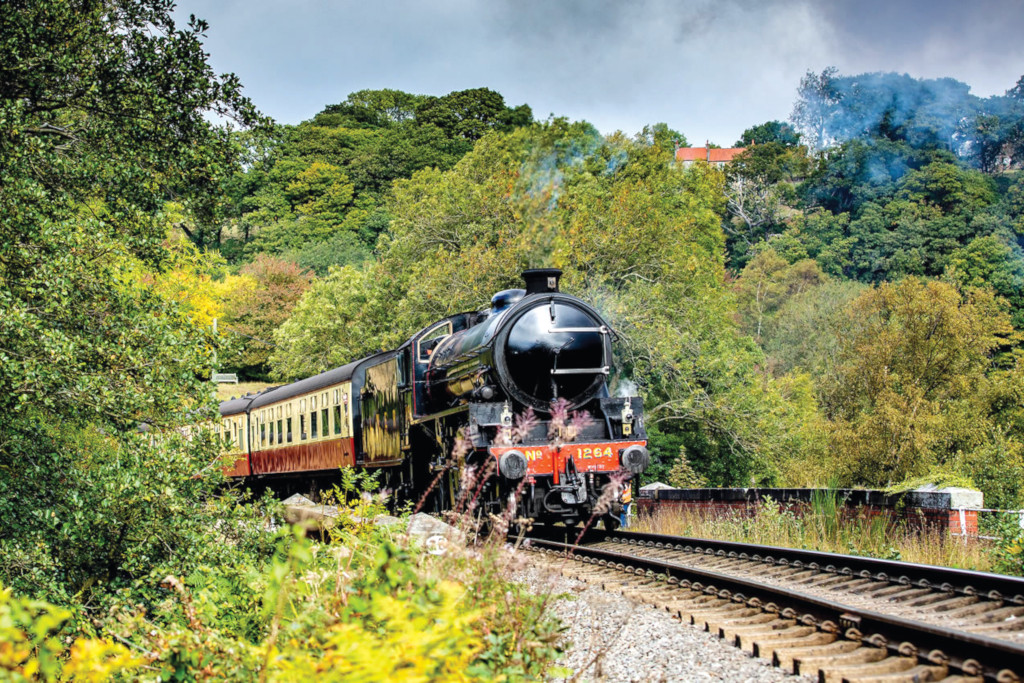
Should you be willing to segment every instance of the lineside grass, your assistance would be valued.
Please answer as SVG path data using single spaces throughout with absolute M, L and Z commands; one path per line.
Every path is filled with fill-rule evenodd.
M 635 531 L 848 554 L 983 571 L 996 571 L 993 553 L 989 543 L 976 539 L 965 540 L 938 529 L 916 529 L 857 511 L 847 514 L 826 494 L 816 499 L 799 514 L 773 501 L 767 501 L 749 514 L 732 511 L 725 513 L 712 513 L 662 507 L 647 515 L 642 515 L 628 530 Z

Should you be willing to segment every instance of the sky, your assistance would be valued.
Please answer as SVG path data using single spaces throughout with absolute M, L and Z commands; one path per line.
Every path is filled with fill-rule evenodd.
M 210 22 L 205 45 L 216 72 L 236 72 L 256 106 L 281 123 L 299 123 L 357 90 L 389 88 L 420 94 L 438 95 L 483 86 L 502 93 L 508 106 L 529 104 L 538 120 L 553 115 L 588 121 L 604 132 L 636 133 L 647 124 L 662 122 L 683 133 L 691 145 L 733 145 L 745 129 L 769 120 L 788 120 L 801 76 L 833 65 L 844 75 L 878 71 L 905 73 L 917 78 L 951 77 L 969 84 L 975 95 L 986 97 L 1011 89 L 1024 71 L 1024 0 L 637 0 L 180 0 L 175 15 L 183 20 L 191 13 Z

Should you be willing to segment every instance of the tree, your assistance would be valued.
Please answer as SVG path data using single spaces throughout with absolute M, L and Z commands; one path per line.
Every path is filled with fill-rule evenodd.
M 763 327 L 761 339 L 767 358 L 768 367 L 776 376 L 803 371 L 815 378 L 818 386 L 830 384 L 828 378 L 834 374 L 838 346 L 847 335 L 849 324 L 847 311 L 851 302 L 863 293 L 867 287 L 859 282 L 839 279 L 831 279 L 819 285 L 803 289 L 787 299 Z
M 799 145 L 801 136 L 790 124 L 772 120 L 745 130 L 734 146 L 739 147 L 745 147 L 774 143 L 787 147 L 793 147 Z
M 295 126 L 278 126 L 270 140 L 237 139 L 245 142 L 249 169 L 233 178 L 226 188 L 231 193 L 215 236 L 225 255 L 235 261 L 261 253 L 315 253 L 308 262 L 326 271 L 329 252 L 341 255 L 333 264 L 351 261 L 350 257 L 370 252 L 386 222 L 384 206 L 393 182 L 426 168 L 450 169 L 484 133 L 528 124 L 533 119 L 528 106 L 507 108 L 501 95 L 484 88 L 450 93 L 440 98 L 389 90 L 365 90 L 350 94 L 345 102 L 328 106 L 311 119 Z
M 656 124 L 644 126 L 643 130 L 637 135 L 637 140 L 656 147 L 674 155 L 676 150 L 681 147 L 687 147 L 688 143 L 686 137 L 680 132 L 670 128 L 664 123 L 656 123 Z
M 506 107 L 503 96 L 487 88 L 477 88 L 453 92 L 441 97 L 427 97 L 416 106 L 416 119 L 418 123 L 435 125 L 452 138 L 464 138 L 468 140 L 477 140 L 490 130 L 508 131 L 515 127 L 527 125 L 532 122 L 532 112 L 526 104 L 513 108 Z
M 351 93 L 343 103 L 326 107 L 317 117 L 315 122 L 335 127 L 353 122 L 373 127 L 385 127 L 414 119 L 416 110 L 427 98 L 423 96 L 390 89 L 372 90 L 367 89 Z
M 238 357 L 226 359 L 224 365 L 237 366 L 248 374 L 262 374 L 266 372 L 266 365 L 273 349 L 273 335 L 276 329 L 287 320 L 292 310 L 313 280 L 313 275 L 292 262 L 260 253 L 253 262 L 241 268 L 240 275 L 248 279 L 233 291 L 226 307 L 224 322 L 225 329 L 242 337 L 243 341 Z
M 996 294 L 1005 298 L 1011 304 L 1014 326 L 1018 329 L 1024 329 L 1024 257 L 1016 244 L 1008 244 L 1006 240 L 995 234 L 974 239 L 964 247 L 951 254 L 944 271 L 944 277 L 958 284 L 961 289 L 990 287 Z
M 825 283 L 827 278 L 815 261 L 806 258 L 791 265 L 771 249 L 764 249 L 757 254 L 741 272 L 734 285 L 737 301 L 737 313 L 742 331 L 760 342 L 766 325 L 777 310 L 791 298 Z
M 196 505 L 218 485 L 217 449 L 198 438 L 192 445 L 171 438 L 166 447 L 154 447 L 137 431 L 141 422 L 170 427 L 193 422 L 213 414 L 208 380 L 214 339 L 197 327 L 182 308 L 159 295 L 142 273 L 163 269 L 170 261 L 164 207 L 174 198 L 197 225 L 215 209 L 222 180 L 236 168 L 240 153 L 227 129 L 209 123 L 211 114 L 248 126 L 263 123 L 234 76 L 214 76 L 200 42 L 207 25 L 195 19 L 178 29 L 164 0 L 77 0 L 69 3 L 11 2 L 0 11 L 0 284 L 0 407 L 0 539 L 0 580 L 34 593 L 59 588 L 86 598 L 95 583 L 124 581 L 191 552 L 187 532 L 206 522 Z
M 823 388 L 823 408 L 832 422 L 831 439 L 834 452 L 844 454 L 838 465 L 844 484 L 886 485 L 926 473 L 938 466 L 954 463 L 958 453 L 969 454 L 988 445 L 992 430 L 989 407 L 976 403 L 979 387 L 987 386 L 993 351 L 1006 344 L 1013 330 L 1003 305 L 987 290 L 975 290 L 962 294 L 948 284 L 909 278 L 898 284 L 885 284 L 864 293 L 850 305 L 848 328 L 839 343 L 834 374 Z
M 726 191 L 727 207 L 732 219 L 722 225 L 729 234 L 728 244 L 732 265 L 741 267 L 751 255 L 757 244 L 781 232 L 781 221 L 788 211 L 786 207 L 797 204 L 796 183 L 808 175 L 812 166 L 804 148 L 788 147 L 776 142 L 768 142 L 749 148 L 735 158 L 725 171 L 727 182 Z
M 809 71 L 801 81 L 791 120 L 813 148 L 819 150 L 854 139 L 884 139 L 894 142 L 904 142 L 915 148 L 958 151 L 961 123 L 975 114 L 981 101 L 970 93 L 969 86 L 953 79 L 915 79 L 905 74 L 885 73 L 869 73 L 842 77 L 833 66 L 817 74 Z
M 621 337 L 616 366 L 641 385 L 649 424 L 655 424 L 674 458 L 683 445 L 695 469 L 715 485 L 775 480 L 782 458 L 814 449 L 817 437 L 803 430 L 799 418 L 815 408 L 805 388 L 781 387 L 758 369 L 762 356 L 753 341 L 737 333 L 729 315 L 730 299 L 724 283 L 722 174 L 705 166 L 683 169 L 670 164 L 672 152 L 653 142 L 616 135 L 604 139 L 588 124 L 558 120 L 505 134 L 488 134 L 449 172 L 426 168 L 395 184 L 390 227 L 378 244 L 379 258 L 364 269 L 340 268 L 313 286 L 275 336 L 279 347 L 271 362 L 284 378 L 336 365 L 385 348 L 393 348 L 422 326 L 458 311 L 480 309 L 494 291 L 519 286 L 523 268 L 555 265 L 563 269 L 563 288 L 597 304 Z
M 821 150 L 829 146 L 834 141 L 829 127 L 831 119 L 838 110 L 838 106 L 842 96 L 835 83 L 838 73 L 837 67 L 828 67 L 819 74 L 809 71 L 801 79 L 798 90 L 798 99 L 789 118 L 813 150 Z

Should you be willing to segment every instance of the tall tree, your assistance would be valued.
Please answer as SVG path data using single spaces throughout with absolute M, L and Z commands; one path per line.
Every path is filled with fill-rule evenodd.
M 801 136 L 790 124 L 778 121 L 772 120 L 745 130 L 737 142 L 735 147 L 744 147 L 769 143 L 775 143 L 785 146 L 795 146 L 799 144 Z
M 242 336 L 238 358 L 224 359 L 227 365 L 242 368 L 249 374 L 265 374 L 267 362 L 274 348 L 273 333 L 288 317 L 298 300 L 312 282 L 312 274 L 292 262 L 265 254 L 258 254 L 254 262 L 243 267 L 239 273 L 247 280 L 235 289 L 226 307 L 224 322 L 228 332 Z
M 158 295 L 140 274 L 167 264 L 165 204 L 176 198 L 197 224 L 216 207 L 221 179 L 236 166 L 240 152 L 227 129 L 209 123 L 212 114 L 249 126 L 262 122 L 233 75 L 215 76 L 200 43 L 207 24 L 193 18 L 181 29 L 172 21 L 170 0 L 75 0 L 55 3 L 14 0 L 0 7 L 0 264 L 0 454 L 0 538 L 4 539 L 0 579 L 33 591 L 57 581 L 73 594 L 95 583 L 149 571 L 155 563 L 184 551 L 184 531 L 199 524 L 194 502 L 211 491 L 214 450 L 182 444 L 162 450 L 136 434 L 140 421 L 174 425 L 194 421 L 211 407 L 208 377 L 212 340 L 179 307 Z
M 798 89 L 798 98 L 790 118 L 813 150 L 820 150 L 830 145 L 833 139 L 829 126 L 832 118 L 838 110 L 838 106 L 842 96 L 835 83 L 838 72 L 837 67 L 828 67 L 819 74 L 809 71 L 802 77 Z
M 1013 330 L 1005 310 L 989 291 L 975 290 L 963 295 L 949 284 L 908 279 L 898 284 L 884 284 L 863 294 L 852 303 L 848 313 L 850 324 L 840 341 L 835 372 L 825 390 L 824 408 L 832 421 L 831 437 L 835 451 L 845 455 L 840 465 L 846 483 L 885 485 L 925 474 L 938 465 L 952 464 L 958 453 L 968 454 L 987 445 L 993 429 L 987 406 L 977 404 L 977 397 L 983 394 L 995 349 L 1006 343 Z

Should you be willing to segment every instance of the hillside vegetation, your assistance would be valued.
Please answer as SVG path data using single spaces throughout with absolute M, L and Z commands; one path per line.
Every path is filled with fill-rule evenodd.
M 348 474 L 338 498 L 349 508 L 338 544 L 328 551 L 291 534 L 273 500 L 256 500 L 223 480 L 217 440 L 186 428 L 217 416 L 210 371 L 237 372 L 247 381 L 288 381 L 394 345 L 436 317 L 486 306 L 493 291 L 518 285 L 523 268 L 556 266 L 565 270 L 564 288 L 596 304 L 620 334 L 612 391 L 638 389 L 644 399 L 654 461 L 645 478 L 690 485 L 909 485 L 927 480 L 977 486 L 991 506 L 1024 507 L 1024 382 L 1019 331 L 1024 322 L 1024 80 L 999 97 L 978 99 L 964 83 L 887 74 L 809 73 L 797 87 L 791 121 L 752 122 L 740 143 L 749 150 L 728 169 L 676 165 L 672 153 L 686 138 L 664 124 L 605 136 L 583 121 L 533 120 L 531 109 L 484 87 L 428 96 L 381 89 L 357 92 L 292 127 L 262 117 L 233 75 L 216 76 L 203 49 L 204 22 L 175 25 L 163 0 L 82 0 L 74 3 L 15 3 L 0 13 L 0 383 L 0 670 L 18 678 L 291 680 L 321 675 L 326 662 L 340 678 L 365 678 L 395 665 L 394 677 L 437 680 L 541 677 L 558 651 L 541 603 L 506 583 L 502 549 L 490 548 L 483 573 L 473 557 L 425 558 L 396 534 L 363 523 L 383 509 L 370 481 Z
M 645 399 L 655 458 L 646 478 L 707 485 L 820 484 L 891 486 L 924 479 L 978 486 L 995 507 L 1022 504 L 1019 327 L 1024 322 L 1022 229 L 1024 225 L 1024 101 L 1020 82 L 1003 96 L 981 99 L 952 79 L 920 80 L 895 74 L 842 75 L 828 69 L 807 75 L 798 86 L 791 121 L 754 124 L 735 144 L 748 150 L 725 169 L 675 165 L 672 152 L 686 138 L 660 123 L 634 135 L 602 135 L 584 121 L 515 119 L 497 95 L 488 117 L 476 106 L 462 120 L 480 116 L 471 135 L 450 127 L 437 130 L 433 155 L 459 141 L 458 152 L 420 167 L 413 161 L 428 157 L 420 148 L 382 187 L 352 182 L 355 194 L 372 196 L 379 224 L 361 231 L 367 251 L 321 264 L 302 259 L 324 239 L 292 234 L 305 242 L 275 256 L 314 268 L 317 275 L 276 329 L 272 345 L 259 342 L 264 363 L 236 364 L 241 371 L 287 381 L 389 347 L 437 317 L 485 306 L 491 292 L 517 285 L 526 267 L 560 266 L 567 290 L 597 303 L 621 335 L 618 381 L 636 383 Z M 242 217 L 220 223 L 227 258 L 269 250 L 260 232 L 276 234 L 283 224 L 244 210 L 253 196 L 285 203 L 290 188 L 267 182 L 279 165 L 332 163 L 344 179 L 357 177 L 347 140 L 355 131 L 384 136 L 437 126 L 421 115 L 423 97 L 391 91 L 363 91 L 279 136 L 263 167 L 241 174 L 263 184 L 235 206 Z M 449 95 L 462 101 L 494 94 L 480 90 Z M 228 328 L 254 318 L 228 314 Z M 328 240 L 351 233 L 339 227 Z

